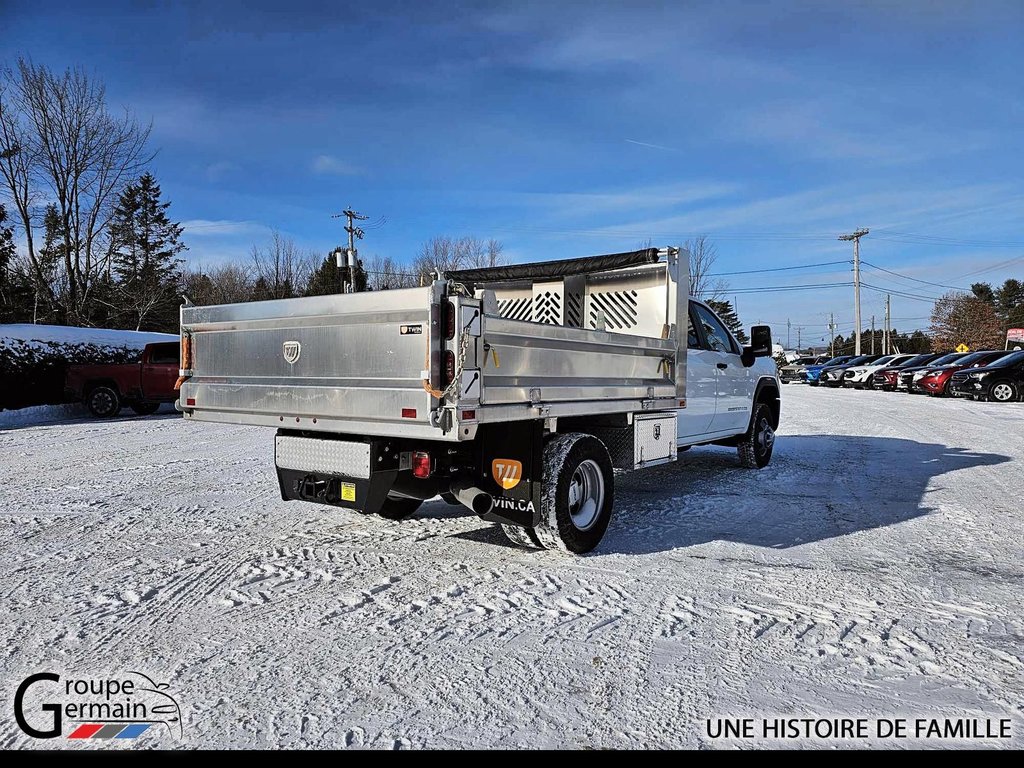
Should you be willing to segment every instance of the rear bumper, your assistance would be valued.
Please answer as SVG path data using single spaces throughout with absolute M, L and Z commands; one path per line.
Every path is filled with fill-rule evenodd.
M 401 465 L 401 453 L 391 445 L 391 441 L 356 441 L 278 434 L 275 441 L 275 462 L 282 499 L 287 500 L 304 500 L 361 510 L 371 513 L 378 512 L 395 484 Z

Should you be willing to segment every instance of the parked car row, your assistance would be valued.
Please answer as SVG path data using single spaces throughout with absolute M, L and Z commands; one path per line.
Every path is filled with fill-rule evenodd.
M 987 401 L 1008 402 L 1024 399 L 1024 350 L 983 350 L 970 353 L 943 353 L 836 356 L 824 362 L 797 362 L 786 367 L 786 375 L 780 367 L 780 380 L 785 383 L 804 382 L 812 386 L 841 387 L 903 392 L 936 396 L 955 396 Z

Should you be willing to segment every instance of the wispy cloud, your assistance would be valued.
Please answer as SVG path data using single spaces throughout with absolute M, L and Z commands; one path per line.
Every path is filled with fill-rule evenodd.
M 681 207 L 731 196 L 739 192 L 741 188 L 734 183 L 714 181 L 693 181 L 622 189 L 611 191 L 534 193 L 515 193 L 509 197 L 516 203 L 534 206 L 544 209 L 545 219 L 552 221 L 586 218 L 613 213 L 626 217 L 662 212 L 674 213 Z
M 315 157 L 312 164 L 312 169 L 314 173 L 328 175 L 343 175 L 348 176 L 360 174 L 363 170 L 343 160 L 332 155 L 324 154 L 320 154 Z
M 262 232 L 267 229 L 264 225 L 251 221 L 191 219 L 180 223 L 188 237 L 216 237 L 246 235 Z
M 644 142 L 626 138 L 624 141 L 631 144 L 657 150 L 673 152 L 678 151 L 673 148 L 651 143 Z

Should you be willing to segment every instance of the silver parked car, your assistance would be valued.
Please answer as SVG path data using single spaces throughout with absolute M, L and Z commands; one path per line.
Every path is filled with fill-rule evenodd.
M 792 383 L 806 383 L 807 379 L 806 374 L 807 365 L 816 365 L 826 361 L 830 358 L 827 356 L 807 357 L 801 357 L 793 362 L 779 368 L 779 377 L 781 382 L 785 384 Z

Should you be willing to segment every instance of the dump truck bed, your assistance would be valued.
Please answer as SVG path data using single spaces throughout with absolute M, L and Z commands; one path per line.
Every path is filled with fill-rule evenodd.
M 183 365 L 179 407 L 188 419 L 262 425 L 345 434 L 419 437 L 469 441 L 482 423 L 675 408 L 685 396 L 685 346 L 680 356 L 674 262 L 647 259 L 646 263 L 554 279 L 521 277 L 487 283 L 437 279 L 427 287 L 210 306 L 182 307 Z

